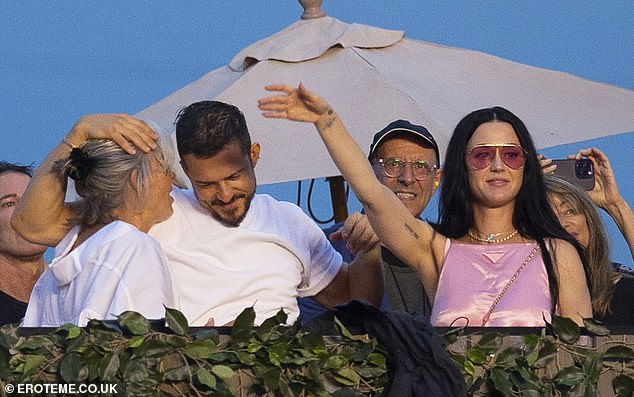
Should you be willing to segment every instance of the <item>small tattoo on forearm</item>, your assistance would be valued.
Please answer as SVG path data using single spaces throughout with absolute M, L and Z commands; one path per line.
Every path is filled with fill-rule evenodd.
M 405 225 L 404 223 L 405 228 L 415 239 L 419 239 L 419 235 L 413 230 L 411 226 L 406 223 Z
M 334 114 L 334 112 L 331 107 L 326 112 L 328 116 L 325 122 L 324 127 L 327 128 L 331 128 L 334 123 L 335 119 Z

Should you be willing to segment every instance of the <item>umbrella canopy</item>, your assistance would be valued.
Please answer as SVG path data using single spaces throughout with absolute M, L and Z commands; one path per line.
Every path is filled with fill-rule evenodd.
M 175 117 L 179 109 L 199 100 L 218 100 L 236 105 L 244 112 L 253 140 L 261 143 L 262 151 L 256 172 L 259 184 L 265 184 L 339 175 L 313 126 L 284 120 L 264 119 L 257 107 L 257 99 L 267 94 L 262 87 L 272 83 L 283 83 L 295 86 L 300 82 L 327 99 L 337 111 L 358 143 L 367 151 L 373 135 L 391 121 L 401 118 L 427 127 L 437 139 L 442 156 L 454 127 L 463 116 L 476 109 L 499 105 L 511 110 L 525 122 L 538 147 L 542 148 L 610 135 L 634 131 L 634 91 L 591 81 L 568 74 L 525 65 L 483 53 L 404 38 L 404 33 L 357 24 L 347 24 L 327 16 L 295 22 L 287 28 L 242 50 L 227 66 L 215 70 L 138 113 L 138 117 L 154 121 L 166 132 L 172 132 Z M 186 181 L 178 165 L 174 171 Z

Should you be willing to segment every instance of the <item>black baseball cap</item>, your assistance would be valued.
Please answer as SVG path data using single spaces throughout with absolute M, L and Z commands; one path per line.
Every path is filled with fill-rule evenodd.
M 392 122 L 380 131 L 375 134 L 370 149 L 368 157 L 370 160 L 373 156 L 375 151 L 380 144 L 385 141 L 388 140 L 391 135 L 400 134 L 408 134 L 408 133 L 421 138 L 430 144 L 436 155 L 439 166 L 440 162 L 440 158 L 438 146 L 432 134 L 423 126 L 413 124 L 406 120 L 400 119 Z

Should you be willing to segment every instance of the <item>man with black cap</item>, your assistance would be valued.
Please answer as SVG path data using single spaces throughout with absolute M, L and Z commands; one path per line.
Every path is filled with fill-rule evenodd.
M 441 174 L 438 145 L 432 135 L 425 127 L 413 124 L 405 120 L 396 120 L 374 135 L 368 157 L 380 182 L 392 190 L 416 218 L 420 217 L 438 186 Z M 422 284 L 415 272 L 386 249 L 377 245 L 374 249 L 380 250 L 385 291 L 383 309 L 403 310 L 411 313 L 429 315 L 431 311 L 431 306 Z M 335 249 L 342 254 L 344 260 L 350 261 L 357 253 L 354 241 L 346 241 L 346 237 L 354 235 L 352 227 L 370 227 L 358 214 L 352 214 L 353 220 L 339 223 L 323 231 L 329 236 Z M 305 322 L 324 309 L 307 298 L 300 300 L 300 311 Z

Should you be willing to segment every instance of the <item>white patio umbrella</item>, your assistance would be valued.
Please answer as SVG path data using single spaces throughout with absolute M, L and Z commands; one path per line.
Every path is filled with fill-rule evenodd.
M 373 134 L 395 119 L 402 118 L 427 127 L 438 140 L 442 156 L 452 130 L 460 119 L 472 110 L 499 105 L 511 110 L 526 123 L 537 145 L 541 148 L 634 131 L 634 91 L 591 81 L 565 73 L 526 65 L 483 53 L 404 38 L 404 33 L 357 24 L 347 24 L 330 17 L 322 16 L 296 22 L 285 29 L 244 49 L 226 66 L 215 70 L 141 111 L 136 116 L 152 120 L 168 132 L 172 131 L 177 110 L 198 100 L 217 100 L 234 104 L 244 112 L 253 140 L 262 143 L 262 153 L 256 172 L 259 184 L 283 182 L 340 175 L 313 127 L 306 124 L 263 118 L 257 107 L 257 99 L 267 94 L 262 87 L 271 83 L 284 83 L 295 86 L 300 82 L 327 99 L 337 111 L 361 147 L 368 150 Z M 178 166 L 177 173 L 184 177 Z

